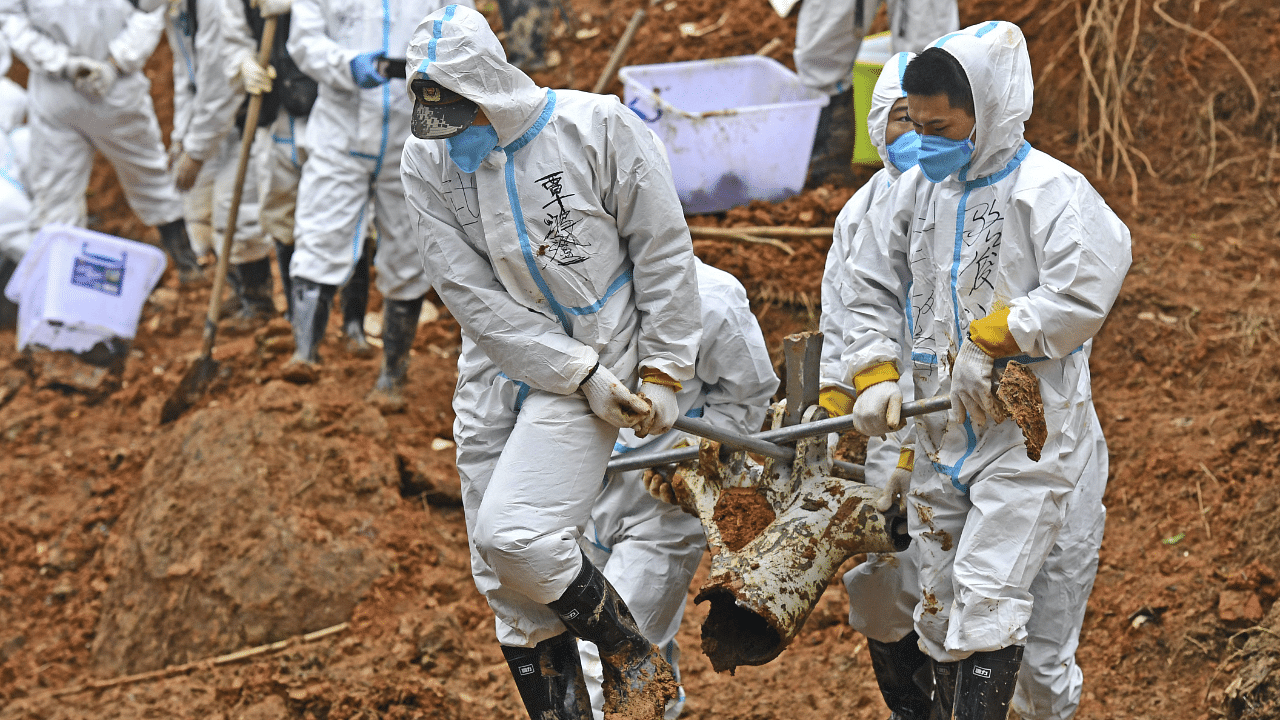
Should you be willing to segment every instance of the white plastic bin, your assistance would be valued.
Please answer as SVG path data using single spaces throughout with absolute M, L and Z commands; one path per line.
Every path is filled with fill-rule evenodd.
M 624 86 L 624 101 L 654 130 L 667 149 L 678 194 L 686 213 L 719 212 L 755 199 L 778 201 L 798 193 L 803 188 L 820 111 L 829 102 L 825 94 L 803 86 L 797 75 L 775 60 L 755 55 L 698 61 L 625 67 L 618 72 Z
M 19 305 L 17 338 L 19 350 L 31 345 L 77 353 L 87 352 L 98 342 L 116 338 L 128 340 L 134 338 L 143 304 L 165 269 L 167 261 L 164 252 L 153 246 L 76 227 L 52 224 L 41 229 L 16 269 L 5 290 L 6 297 Z

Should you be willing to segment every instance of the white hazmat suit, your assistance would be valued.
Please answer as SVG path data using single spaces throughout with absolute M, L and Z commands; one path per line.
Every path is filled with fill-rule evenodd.
M 83 226 L 86 221 L 85 197 L 95 149 L 103 153 L 117 173 L 128 202 L 144 223 L 157 227 L 182 218 L 182 203 L 168 174 L 160 130 L 149 93 L 150 83 L 141 70 L 157 44 L 163 21 L 161 9 L 147 14 L 137 10 L 126 0 L 97 0 L 89 3 L 72 0 L 10 0 L 0 5 L 3 30 L 17 56 L 28 66 L 31 139 L 30 189 L 35 200 L 32 224 L 34 230 L 51 221 Z M 80 93 L 65 75 L 70 66 L 85 59 L 113 67 L 119 78 L 108 84 L 99 101 Z
M 305 144 L 308 154 L 299 182 L 291 275 L 323 285 L 338 286 L 347 281 L 360 257 L 371 220 L 378 230 L 378 248 L 375 258 L 378 289 L 390 300 L 412 300 L 424 296 L 429 287 L 416 246 L 400 175 L 401 150 L 408 135 L 412 103 L 401 82 L 394 80 L 363 90 L 354 80 L 350 63 L 357 55 L 378 50 L 389 58 L 402 58 L 412 32 L 425 15 L 443 5 L 433 0 L 425 3 L 408 0 L 295 0 L 292 8 L 288 51 L 300 69 L 319 83 L 319 93 L 306 125 Z
M 1023 138 L 1023 125 L 1032 108 L 1032 77 L 1024 39 L 1015 24 L 992 21 L 940 38 L 935 44 L 959 60 L 973 91 L 976 120 L 973 156 L 963 168 L 935 185 L 917 167 L 904 173 L 859 227 L 847 267 L 850 297 L 843 359 L 856 387 L 865 389 L 881 381 L 897 381 L 902 354 L 909 349 L 917 397 L 948 393 L 951 383 L 951 364 L 974 321 L 1007 315 L 1007 334 L 1038 379 L 1049 433 L 1039 462 L 1028 460 L 1020 428 L 1011 420 L 984 426 L 938 414 L 914 419 L 918 456 L 908 500 L 911 535 L 919 554 L 922 601 L 914 613 L 922 648 L 937 662 L 955 662 L 974 654 L 1027 644 L 1032 631 L 1048 630 L 1029 625 L 1035 598 L 1057 597 L 1073 616 L 1083 613 L 1089 583 L 1040 572 L 1054 552 L 1077 557 L 1058 562 L 1090 577 L 1102 522 L 1101 493 L 1106 481 L 1105 446 L 1092 404 L 1087 349 L 1116 297 L 1130 261 L 1129 232 L 1080 173 L 1034 149 Z M 1071 532 L 1083 542 L 1055 548 L 1064 527 L 1080 524 Z M 1077 671 L 1056 674 L 1053 682 L 1080 683 Z M 1075 639 L 1060 639 L 1064 662 L 1074 653 Z M 1020 689 L 1021 702 L 1035 701 Z M 902 336 L 904 321 L 912 336 Z
M 229 1 L 241 6 L 241 0 L 187 0 L 170 5 L 166 13 L 166 32 L 174 57 L 174 125 L 170 143 L 202 164 L 194 186 L 184 194 L 184 206 L 194 245 L 200 250 L 219 250 L 228 219 L 238 162 L 241 134 L 233 131 L 237 112 L 246 97 L 243 85 L 234 78 L 243 58 L 257 53 L 245 35 L 229 31 L 230 12 L 244 13 L 240 7 L 225 7 Z M 258 217 L 259 200 L 255 172 L 245 174 L 230 260 L 233 266 L 260 260 L 270 255 L 271 244 L 262 231 Z M 209 225 L 208 247 L 203 247 L 196 228 L 201 224 Z M 251 152 L 256 159 L 268 150 L 260 135 Z
M 957 0 L 804 0 L 798 15 L 794 56 L 797 72 L 806 86 L 834 95 L 850 88 L 852 71 L 864 36 L 871 25 L 882 2 L 887 4 L 893 52 L 918 51 L 937 38 L 960 27 Z
M 1099 430 L 1095 437 L 1096 449 L 1070 498 L 1065 520 L 1051 551 L 1030 589 L 1035 602 L 1027 628 L 1026 646 L 1013 707 L 1024 720 L 1066 720 L 1074 715 L 1081 697 L 1082 675 L 1074 654 L 1096 571 L 1105 518 L 1102 496 L 1106 486 L 1108 465 L 1105 442 Z M 843 385 L 840 356 L 845 344 L 840 329 L 848 323 L 847 308 L 841 294 L 845 288 L 845 260 L 855 253 L 851 248 L 857 230 L 871 205 L 885 194 L 901 172 L 890 161 L 883 141 L 887 114 L 895 101 L 905 96 L 900 80 L 911 55 L 903 53 L 890 60 L 876 85 L 868 126 L 885 165 L 849 202 L 839 216 L 823 282 L 823 383 Z M 843 577 L 850 596 L 850 625 L 871 639 L 888 643 L 902 638 L 913 629 L 913 613 L 920 596 L 916 545 L 894 555 L 872 556 Z M 887 477 L 897 459 L 897 443 L 870 438 L 867 463 L 868 482 L 879 484 Z M 911 397 L 912 375 L 903 376 L 904 396 Z
M 500 643 L 525 648 L 565 632 L 565 627 L 547 604 L 562 597 L 583 566 L 577 541 L 588 520 L 617 434 L 616 428 L 593 414 L 579 387 L 598 364 L 632 388 L 639 372 L 657 372 L 682 383 L 691 379 L 702 325 L 692 247 L 665 157 L 640 119 L 614 97 L 541 88 L 510 63 L 482 15 L 463 6 L 453 6 L 416 29 L 408 54 L 409 67 L 478 104 L 496 131 L 498 146 L 485 156 L 474 173 L 463 172 L 449 155 L 446 142 L 411 138 L 405 145 L 403 167 L 406 191 L 432 284 L 463 330 L 464 344 L 455 399 L 455 431 L 475 580 L 497 615 Z M 318 124 L 313 114 L 309 140 Z
M 21 260 L 31 243 L 30 219 L 32 204 L 25 178 L 27 171 L 28 131 L 25 125 L 27 103 L 25 90 L 7 77 L 0 77 L 0 268 L 7 258 L 14 266 Z M 0 35 L 0 75 L 7 73 L 12 61 L 8 47 Z
M 591 561 L 600 568 L 626 602 L 645 636 L 662 650 L 678 676 L 679 647 L 675 639 L 684 612 L 688 588 L 706 547 L 701 522 L 673 505 L 654 499 L 644 487 L 642 470 L 606 476 L 580 544 Z M 703 332 L 693 377 L 677 395 L 681 414 L 743 433 L 760 432 L 770 399 L 779 386 L 762 333 L 741 283 L 728 273 L 698 261 L 697 274 L 702 313 Z M 694 444 L 699 440 L 675 429 L 658 437 L 638 438 L 633 431 L 623 429 L 614 447 L 615 456 L 635 451 L 652 452 L 669 449 L 684 441 Z M 598 655 L 593 644 L 583 643 L 584 669 L 598 719 L 603 702 Z M 679 716 L 684 695 L 667 709 L 669 720 Z

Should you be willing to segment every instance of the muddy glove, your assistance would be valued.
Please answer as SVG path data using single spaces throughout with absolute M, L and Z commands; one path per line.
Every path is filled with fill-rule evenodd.
M 876 501 L 876 509 L 882 513 L 886 513 L 896 505 L 899 511 L 905 514 L 905 498 L 909 488 L 914 465 L 914 448 L 904 446 L 901 450 L 898 463 Z
M 674 505 L 678 504 L 671 483 L 671 477 L 675 470 L 674 464 L 646 469 L 643 476 L 643 481 L 647 490 L 652 497 L 662 502 Z
M 676 389 L 664 382 L 656 382 L 644 381 L 640 385 L 639 396 L 649 402 L 651 406 L 651 411 L 648 417 L 640 422 L 635 428 L 637 436 L 642 438 L 651 435 L 662 435 L 671 429 L 679 414 L 679 409 L 676 397 Z
M 992 391 L 994 359 L 971 340 L 965 340 L 953 365 L 949 396 L 951 402 L 950 421 L 957 424 L 963 422 L 966 412 L 977 426 L 984 426 L 989 419 L 995 424 L 1004 420 L 1004 413 Z
M 873 436 L 881 437 L 902 427 L 901 416 L 902 395 L 896 378 L 870 385 L 859 392 L 853 407 L 854 428 L 860 433 L 869 437 Z
M 349 62 L 353 78 L 359 87 L 367 89 L 377 87 L 388 82 L 387 78 L 377 71 L 377 62 L 386 56 L 380 51 L 374 51 L 358 55 Z
M 203 161 L 193 159 L 183 151 L 174 165 L 175 186 L 179 190 L 185 192 L 192 188 L 203 165 Z
M 592 410 L 597 416 L 618 428 L 633 428 L 639 423 L 647 419 L 650 413 L 650 403 L 632 393 L 607 369 L 597 364 L 580 386 L 588 401 Z
M 118 78 L 119 72 L 112 63 L 95 60 L 91 58 L 77 56 L 69 58 L 63 72 L 65 77 L 72 81 L 74 87 L 80 94 L 94 102 L 100 101 L 105 97 Z
M 264 17 L 277 16 L 290 12 L 292 0 L 252 0 L 252 5 L 258 8 L 260 15 Z
M 242 60 L 236 73 L 231 81 L 233 85 L 242 82 L 246 92 L 255 95 L 270 93 L 272 87 L 272 81 L 276 76 L 276 70 L 269 65 L 265 68 L 257 63 L 256 57 L 248 56 Z

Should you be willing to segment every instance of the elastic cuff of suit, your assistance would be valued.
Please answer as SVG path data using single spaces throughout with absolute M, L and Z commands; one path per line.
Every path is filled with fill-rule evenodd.
M 984 317 L 973 321 L 969 326 L 969 339 L 988 355 L 994 358 L 1009 357 L 1021 354 L 1021 350 L 1013 337 L 1008 324 L 1011 307 L 1005 306 Z
M 678 392 L 682 389 L 682 384 L 665 373 L 655 368 L 646 367 L 641 369 L 640 376 L 642 382 L 666 386 Z
M 863 392 L 866 388 L 884 381 L 897 381 L 900 377 L 894 362 L 886 361 L 870 367 L 855 375 L 852 383 L 858 393 Z
M 854 398 L 842 388 L 832 386 L 821 389 L 819 400 L 819 405 L 825 409 L 831 417 L 846 416 L 852 412 Z
M 906 447 L 903 447 L 900 451 L 899 459 L 897 464 L 897 468 L 909 470 L 913 470 L 915 454 L 914 449 Z
M 578 385 L 578 389 L 581 390 L 584 385 L 591 379 L 600 367 L 600 363 L 601 362 L 597 361 L 584 378 L 580 382 Z

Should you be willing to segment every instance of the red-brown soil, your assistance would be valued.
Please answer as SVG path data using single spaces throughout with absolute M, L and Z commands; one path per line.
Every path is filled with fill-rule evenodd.
M 216 354 L 225 369 L 200 404 L 172 425 L 158 426 L 159 408 L 196 352 L 208 289 L 179 289 L 171 273 L 148 304 L 119 389 L 97 399 L 42 386 L 15 351 L 11 332 L 0 333 L 0 718 L 516 718 L 524 716 L 492 634 L 493 618 L 472 585 L 451 460 L 450 429 L 458 328 L 447 316 L 423 326 L 415 343 L 407 412 L 382 416 L 362 402 L 377 373 L 377 359 L 349 358 L 331 336 L 321 383 L 300 389 L 278 381 L 288 343 L 277 328 L 246 337 L 221 333 Z M 1039 85 L 1029 140 L 1087 173 L 1133 231 L 1134 268 L 1092 354 L 1096 402 L 1111 450 L 1107 535 L 1078 655 L 1086 676 L 1080 718 L 1188 720 L 1279 717 L 1269 667 L 1276 659 L 1280 485 L 1276 483 L 1280 396 L 1276 123 L 1280 118 L 1280 9 L 1270 0 L 961 0 L 962 22 L 1007 18 L 1025 29 Z M 688 718 L 884 718 L 863 639 L 844 626 L 845 593 L 835 586 L 823 598 L 794 645 L 770 665 L 717 676 L 697 648 L 706 606 L 690 605 L 681 635 Z M 763 0 L 575 1 L 565 3 L 575 26 L 555 41 L 563 66 L 538 75 L 544 84 L 590 88 L 635 8 L 650 13 L 627 57 L 629 65 L 749 53 L 780 37 L 775 57 L 790 65 L 795 19 L 779 19 Z M 786 333 L 814 328 L 826 240 L 788 240 L 796 252 L 710 239 L 696 243 L 699 255 L 743 280 L 776 354 Z M 720 225 L 829 225 L 854 188 L 824 187 L 775 205 L 758 204 L 690 222 Z M 200 659 L 330 625 L 349 615 L 350 626 L 334 635 L 271 654 L 104 690 L 53 694 L 129 672 Z M 98 167 L 89 196 L 95 227 L 127 237 L 155 240 L 129 211 L 109 170 Z M 162 46 L 148 68 L 164 125 L 170 116 L 169 54 Z M 725 27 L 699 38 L 680 39 L 678 23 L 711 24 L 727 11 Z M 581 42 L 572 30 L 600 28 L 601 33 Z

